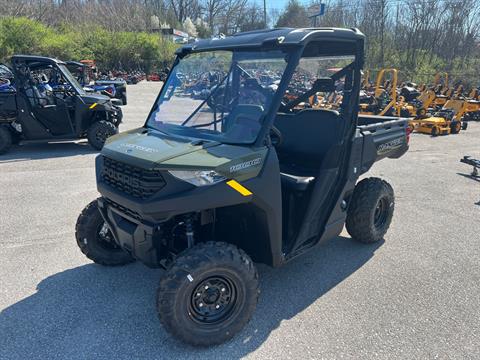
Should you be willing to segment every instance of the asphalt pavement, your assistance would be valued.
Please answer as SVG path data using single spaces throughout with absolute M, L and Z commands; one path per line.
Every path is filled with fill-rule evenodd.
M 458 160 L 466 154 L 480 158 L 480 123 L 470 123 L 469 130 L 456 135 L 433 138 L 418 133 L 412 136 L 410 151 L 399 160 L 382 160 L 369 172 L 369 176 L 379 176 L 389 181 L 395 190 L 396 206 L 393 222 L 384 242 L 368 245 L 356 244 L 346 233 L 279 269 L 259 266 L 262 292 L 256 313 L 245 329 L 229 343 L 212 348 L 198 349 L 187 346 L 170 337 L 160 325 L 155 311 L 155 294 L 161 271 L 149 269 L 139 263 L 117 268 L 107 268 L 93 264 L 79 252 L 74 237 L 75 221 L 83 207 L 98 196 L 95 185 L 94 160 L 97 154 L 84 142 L 18 146 L 0 159 L 0 359 L 237 359 L 241 358 L 264 359 L 480 359 L 480 183 L 467 176 L 472 169 Z M 143 83 L 128 87 L 129 104 L 124 109 L 124 130 L 142 125 L 159 90 L 159 83 Z

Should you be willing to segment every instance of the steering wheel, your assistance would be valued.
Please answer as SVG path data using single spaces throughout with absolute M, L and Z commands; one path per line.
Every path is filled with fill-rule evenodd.
M 278 128 L 273 125 L 272 126 L 270 130 L 270 136 L 271 144 L 275 147 L 277 147 L 281 145 L 283 141 L 283 136 Z

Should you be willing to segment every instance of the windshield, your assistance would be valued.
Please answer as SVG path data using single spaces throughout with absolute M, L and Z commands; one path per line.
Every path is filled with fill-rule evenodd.
M 86 93 L 75 77 L 74 77 L 68 69 L 66 65 L 62 64 L 58 64 L 58 66 L 65 77 L 66 79 L 76 91 L 79 95 L 85 95 Z
M 277 50 L 271 51 L 255 50 L 257 51 L 215 51 L 191 54 L 181 59 L 173 69 L 147 121 L 147 125 L 165 133 L 200 138 L 228 143 L 254 143 L 262 125 L 264 117 L 276 92 L 287 63 L 285 53 Z

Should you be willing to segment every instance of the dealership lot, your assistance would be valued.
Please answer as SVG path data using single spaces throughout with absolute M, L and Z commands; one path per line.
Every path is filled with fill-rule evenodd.
M 374 166 L 369 175 L 383 177 L 393 185 L 396 193 L 396 210 L 392 224 L 384 243 L 369 245 L 354 244 L 346 233 L 278 270 L 259 266 L 262 291 L 258 308 L 252 320 L 243 332 L 227 344 L 209 349 L 194 349 L 172 339 L 159 324 L 154 303 L 156 287 L 162 270 L 151 270 L 138 263 L 120 268 L 105 268 L 91 263 L 78 251 L 74 238 L 75 221 L 82 208 L 98 195 L 95 188 L 94 160 L 96 153 L 85 142 L 14 147 L 9 154 L 0 157 L 0 344 L 0 359 L 51 358 L 105 359 L 156 358 L 206 358 L 233 359 L 245 357 L 259 359 L 306 358 L 480 358 L 480 352 L 480 183 L 466 176 L 472 168 L 458 161 L 464 154 L 480 158 L 480 123 L 470 123 L 469 129 L 457 135 L 434 138 L 419 134 L 412 135 L 410 152 L 398 160 L 384 160 Z M 129 105 L 125 106 L 122 131 L 142 125 L 159 90 L 160 83 L 143 83 L 128 87 Z

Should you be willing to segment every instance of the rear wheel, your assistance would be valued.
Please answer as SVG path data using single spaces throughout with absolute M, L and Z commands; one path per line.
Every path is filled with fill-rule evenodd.
M 10 149 L 12 145 L 13 139 L 11 131 L 10 131 L 4 126 L 0 126 L 0 154 L 2 154 L 7 153 Z
M 453 121 L 450 126 L 451 134 L 458 134 L 462 128 L 462 125 L 460 121 Z
M 103 147 L 107 138 L 118 133 L 118 128 L 113 124 L 107 121 L 104 120 L 93 123 L 88 130 L 87 134 L 87 138 L 90 145 L 96 150 L 101 150 Z
M 98 208 L 97 200 L 94 200 L 84 208 L 77 221 L 76 226 L 75 233 L 77 244 L 84 255 L 94 262 L 102 265 L 113 266 L 124 265 L 134 261 L 134 259 L 131 255 L 120 248 L 115 242 L 112 234 L 102 217 Z
M 377 178 L 368 178 L 359 182 L 356 186 L 349 205 L 346 221 L 346 229 L 353 239 L 365 243 L 372 243 L 383 239 L 390 225 L 393 216 L 394 208 L 394 195 L 393 188 L 384 180 Z
M 253 262 L 245 252 L 230 244 L 213 242 L 199 244 L 183 252 L 170 267 L 160 281 L 157 298 L 157 308 L 159 317 L 166 330 L 185 343 L 197 346 L 206 346 L 223 343 L 231 338 L 243 328 L 251 317 L 256 307 L 259 291 L 258 275 Z
M 439 128 L 435 126 L 433 128 L 432 126 L 431 134 L 434 138 L 435 137 L 439 135 Z

